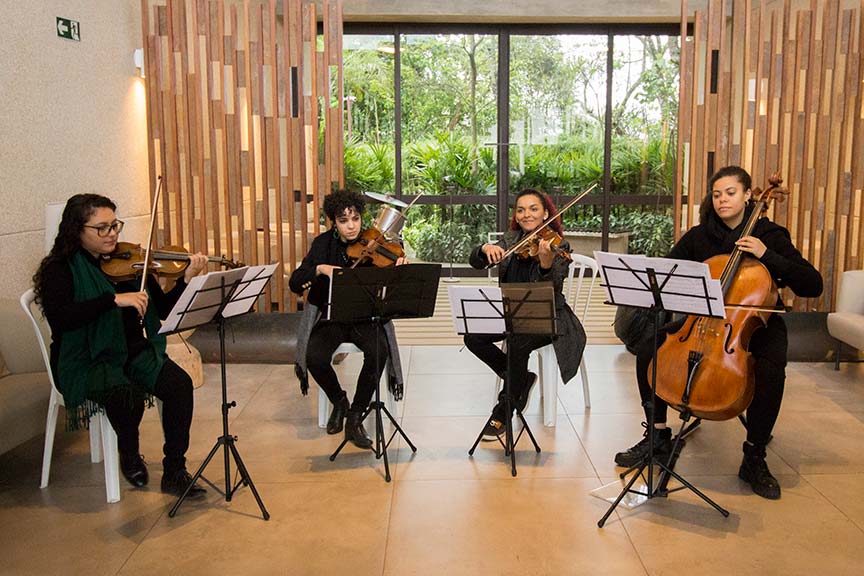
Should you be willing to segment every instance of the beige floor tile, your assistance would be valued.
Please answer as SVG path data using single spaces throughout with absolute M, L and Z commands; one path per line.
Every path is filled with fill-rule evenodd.
M 630 414 L 643 415 L 641 403 L 638 395 L 634 373 L 625 371 L 593 371 L 586 369 L 588 376 L 591 406 L 589 410 L 593 414 Z M 566 412 L 570 414 L 582 414 L 586 412 L 581 376 L 578 375 L 566 385 L 559 383 L 558 392 L 560 400 Z
M 583 574 L 587 575 L 616 574 L 639 575 L 645 572 L 620 524 L 600 531 L 595 525 L 602 510 L 602 501 L 586 497 L 586 492 L 598 485 L 597 479 L 503 479 L 498 480 L 398 482 L 394 493 L 384 575 L 476 575 L 480 574 L 545 575 Z
M 755 495 L 735 477 L 720 476 L 702 479 L 702 490 L 731 513 L 726 519 L 689 491 L 682 491 L 631 510 L 619 509 L 623 524 L 649 574 L 677 574 L 686 566 L 692 573 L 702 575 L 827 574 L 858 575 L 864 562 L 863 532 L 806 482 L 800 482 L 798 476 L 779 476 L 784 496 L 778 501 L 769 501 Z M 610 527 L 618 522 L 610 521 Z
M 793 365 L 788 368 L 782 408 L 783 412 L 823 412 L 837 410 L 864 412 L 864 388 L 861 384 L 864 380 L 864 371 L 848 369 L 833 371 L 833 364 L 822 364 L 820 365 L 808 365 L 800 368 Z M 850 378 L 850 374 L 856 377 Z
M 272 519 L 264 522 L 252 494 L 244 490 L 232 502 L 214 501 L 182 507 L 175 518 L 162 517 L 118 574 L 125 576 L 161 573 L 170 557 L 170 574 L 312 575 L 377 574 L 382 573 L 392 493 L 392 486 L 380 481 L 336 483 L 321 481 L 313 483 L 265 484 L 258 486 Z
M 497 398 L 493 373 L 467 351 L 452 347 L 402 347 L 407 382 L 397 415 L 419 452 L 395 439 L 388 452 L 394 482 L 385 483 L 383 461 L 350 445 L 333 463 L 328 459 L 343 435 L 329 436 L 317 426 L 317 388 L 302 398 L 291 365 L 228 365 L 228 392 L 239 405 L 231 410 L 230 432 L 273 520 L 263 522 L 249 487 L 241 487 L 230 504 L 213 490 L 204 502 L 186 502 L 174 520 L 165 516 L 173 500 L 159 493 L 163 437 L 156 410 L 147 411 L 141 430 L 141 449 L 150 465 L 151 486 L 140 491 L 121 480 L 121 502 L 106 504 L 102 464 L 90 464 L 88 433 L 57 431 L 50 488 L 38 490 L 43 438 L 35 438 L 0 456 L 1 574 L 121 574 L 158 573 L 345 574 L 347 561 L 353 574 L 679 574 L 685 569 L 694 574 L 852 574 L 863 563 L 864 517 L 860 494 L 864 481 L 864 364 L 844 364 L 837 373 L 827 363 L 789 364 L 784 404 L 767 461 L 784 489 L 780 502 L 763 501 L 736 477 L 744 432 L 738 421 L 706 422 L 689 440 L 676 469 L 733 513 L 727 520 L 686 490 L 633 510 L 620 509 L 603 530 L 595 526 L 609 504 L 588 495 L 590 490 L 615 478 L 614 454 L 642 438 L 641 411 L 633 376 L 634 358 L 620 346 L 589 346 L 586 352 L 593 407 L 585 411 L 579 377 L 559 390 L 557 428 L 542 427 L 538 389 L 534 390 L 526 413 L 543 451 L 537 455 L 524 437 L 517 451 L 518 476 L 514 479 L 500 445 L 482 442 L 472 458 L 467 453 Z M 197 391 L 188 467 L 193 472 L 222 435 L 219 365 L 206 365 L 206 385 Z M 363 358 L 355 353 L 338 370 L 351 389 Z M 207 478 L 225 483 L 221 451 L 206 470 Z
M 862 490 L 864 490 L 864 474 L 814 474 L 802 476 L 806 481 L 813 486 L 828 500 L 859 527 L 864 532 L 864 498 L 862 498 Z
M 861 448 L 864 443 L 864 412 L 848 412 L 838 409 L 833 411 L 817 413 L 782 412 L 775 428 L 775 440 L 770 444 L 771 449 L 799 474 L 825 474 L 864 473 L 864 452 Z
M 0 531 L 3 535 L 1 547 L 3 559 L 0 572 L 16 576 L 62 574 L 114 575 L 120 569 L 164 512 L 167 499 L 159 493 L 124 491 L 122 503 L 106 504 L 104 489 L 93 487 L 62 487 L 53 485 L 46 489 L 20 488 L 0 491 Z
M 414 454 L 402 440 L 398 446 L 398 462 L 395 475 L 399 482 L 435 479 L 478 479 L 511 477 L 510 461 L 500 443 L 481 441 L 471 457 L 468 452 L 485 424 L 486 417 L 406 417 L 403 422 L 405 431 L 418 450 Z M 539 416 L 530 416 L 526 418 L 541 450 L 540 454 L 536 452 L 527 434 L 523 435 L 517 446 L 516 459 L 518 478 L 547 477 L 596 477 L 594 470 L 574 431 L 565 417 L 556 428 L 542 427 Z M 517 425 L 516 435 L 522 427 Z
M 428 375 L 473 374 L 485 374 L 490 373 L 490 369 L 466 348 L 453 346 L 429 346 L 427 347 L 413 347 L 411 357 L 410 372 L 413 376 L 419 374 Z
M 443 374 L 439 375 L 412 373 L 406 383 L 404 415 L 408 417 L 451 416 L 488 416 L 497 400 L 495 385 L 495 375 L 487 369 L 483 374 Z
M 631 374 L 635 373 L 635 356 L 629 353 L 623 345 L 588 345 L 585 350 L 584 357 L 589 374 L 596 371 L 621 371 Z

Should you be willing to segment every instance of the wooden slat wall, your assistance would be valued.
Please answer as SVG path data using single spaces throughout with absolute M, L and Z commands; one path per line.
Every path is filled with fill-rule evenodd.
M 149 176 L 152 184 L 163 175 L 163 195 L 157 218 L 157 244 L 171 244 L 252 264 L 281 263 L 285 275 L 277 273 L 258 307 L 260 311 L 297 309 L 296 297 L 288 291 L 286 279 L 307 252 L 310 239 L 319 233 L 318 214 L 320 195 L 343 183 L 342 140 L 342 1 L 325 2 L 324 46 L 329 48 L 327 59 L 318 60 L 316 10 L 312 0 L 141 0 L 142 26 L 145 50 Z M 326 94 L 326 178 L 319 178 L 318 129 L 318 94 Z M 332 98 L 315 84 L 318 78 L 329 79 L 329 69 L 315 70 L 322 65 L 334 66 L 338 91 Z
M 675 201 L 676 238 L 698 221 L 698 206 L 707 191 L 707 180 L 713 171 L 728 164 L 739 164 L 751 173 L 755 186 L 766 187 L 769 174 L 779 170 L 791 194 L 786 203 L 773 205 L 771 219 L 788 228 L 795 246 L 822 272 L 826 286 L 822 298 L 810 300 L 797 298 L 789 291 L 784 295 L 795 310 L 832 311 L 840 275 L 844 270 L 864 268 L 864 236 L 861 229 L 862 195 L 864 191 L 864 11 L 864 0 L 709 0 L 706 12 L 689 13 L 686 0 L 682 0 L 682 28 L 692 22 L 694 35 L 686 40 L 682 51 L 679 120 L 679 174 L 682 195 Z

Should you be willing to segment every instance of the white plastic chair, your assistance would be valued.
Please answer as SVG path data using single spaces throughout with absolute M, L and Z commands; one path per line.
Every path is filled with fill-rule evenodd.
M 595 259 L 572 252 L 571 257 L 573 261 L 570 265 L 564 289 L 565 297 L 579 320 L 584 324 L 593 293 L 593 289 L 598 276 L 599 268 Z M 550 344 L 536 350 L 538 357 L 538 378 L 540 386 L 542 413 L 544 425 L 548 427 L 556 427 L 557 419 L 557 395 L 559 376 L 554 346 Z M 582 382 L 584 400 L 586 408 L 590 408 L 590 395 L 584 355 L 580 363 L 579 372 Z M 577 307 L 584 285 L 588 285 L 588 292 L 584 305 L 581 309 Z M 591 271 L 589 277 L 584 276 L 586 269 Z
M 112 503 L 120 501 L 119 474 L 119 461 L 116 434 L 104 411 L 91 418 L 89 426 L 90 438 L 91 462 L 95 463 L 104 462 L 107 502 Z M 48 486 L 55 431 L 60 406 L 64 406 L 62 394 L 57 390 L 50 365 L 50 358 L 38 323 L 31 309 L 35 296 L 34 289 L 30 289 L 20 297 L 20 304 L 32 323 L 46 368 L 51 387 L 51 393 L 46 423 L 45 440 L 40 488 L 44 488 Z
M 318 401 L 318 422 L 319 428 L 326 428 L 330 410 L 332 406 L 325 392 L 319 386 Z M 347 342 L 341 344 L 333 354 L 334 358 L 337 354 L 364 353 L 354 343 Z M 395 401 L 388 387 L 385 383 L 381 391 L 387 390 L 383 394 L 387 409 L 396 417 Z M 387 372 L 387 363 L 386 363 L 381 377 L 386 380 Z

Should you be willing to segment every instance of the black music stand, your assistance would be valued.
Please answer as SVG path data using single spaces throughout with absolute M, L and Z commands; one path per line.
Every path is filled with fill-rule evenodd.
M 512 419 L 513 406 L 510 392 L 512 336 L 519 334 L 545 335 L 551 338 L 556 334 L 556 319 L 553 284 L 549 282 L 502 284 L 499 292 L 495 289 L 478 289 L 481 298 L 472 297 L 469 290 L 466 298 L 459 298 L 458 308 L 459 312 L 456 316 L 457 332 L 461 334 L 478 333 L 501 333 L 490 331 L 488 320 L 496 315 L 503 323 L 503 332 L 506 345 L 507 371 L 503 383 L 506 416 L 505 423 L 505 441 L 497 440 L 503 447 L 511 462 L 511 476 L 517 476 L 515 448 L 523 434 L 527 433 L 537 453 L 541 450 L 520 408 L 515 406 L 517 415 L 522 424 L 519 435 L 514 438 Z M 482 430 L 469 451 L 469 456 L 473 455 L 483 435 Z M 492 420 L 491 415 L 484 426 Z M 462 331 L 458 324 L 462 320 Z
M 690 490 L 727 518 L 729 513 L 673 470 L 689 414 L 681 412 L 682 424 L 667 462 L 654 461 L 654 409 L 656 393 L 657 350 L 659 346 L 659 328 L 666 312 L 678 312 L 700 316 L 724 317 L 722 290 L 717 281 L 711 278 L 707 265 L 689 261 L 595 252 L 603 277 L 610 304 L 650 308 L 654 314 L 653 355 L 651 383 L 652 393 L 647 407 L 648 417 L 648 452 L 641 462 L 620 474 L 621 480 L 632 471 L 636 472 L 597 524 L 602 528 L 609 516 L 628 493 L 638 494 L 649 500 L 686 488 Z M 632 489 L 634 484 L 642 475 L 647 466 L 646 492 Z M 663 478 L 654 490 L 654 464 L 660 468 Z M 671 475 L 683 485 L 668 491 L 666 484 Z M 690 375 L 696 370 L 691 361 Z
M 249 486 L 265 520 L 269 520 L 270 516 L 257 491 L 246 467 L 235 445 L 237 438 L 229 433 L 228 411 L 237 404 L 227 401 L 225 338 L 225 325 L 227 318 L 248 313 L 268 282 L 276 265 L 249 267 L 213 273 L 194 278 L 187 287 L 168 317 L 161 333 L 172 333 L 190 329 L 209 323 L 215 323 L 219 334 L 223 434 L 219 437 L 208 455 L 194 474 L 189 484 L 168 513 L 173 518 L 195 482 L 200 478 L 225 497 L 226 502 L 230 502 L 233 495 L 240 486 Z M 202 474 L 221 446 L 224 451 L 225 492 Z M 232 488 L 229 456 L 233 457 L 241 478 Z
M 430 317 L 434 314 L 441 264 L 408 264 L 387 268 L 368 267 L 360 268 L 342 268 L 334 270 L 330 285 L 330 296 L 327 319 L 342 322 L 372 322 L 378 335 L 383 329 L 383 324 L 393 319 Z M 374 399 L 361 416 L 361 424 L 373 411 L 375 415 L 375 447 L 373 451 L 376 458 L 384 460 L 386 482 L 391 482 L 387 449 L 398 432 L 414 453 L 417 449 L 380 398 L 380 377 L 376 382 Z M 382 413 L 388 418 L 394 429 L 389 438 L 385 437 L 383 426 Z M 346 436 L 329 459 L 334 461 L 348 441 Z M 376 366 L 376 372 L 380 372 L 380 366 Z

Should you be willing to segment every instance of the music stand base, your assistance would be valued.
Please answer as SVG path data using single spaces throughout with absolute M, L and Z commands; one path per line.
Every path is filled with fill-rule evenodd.
M 174 517 L 180 506 L 186 498 L 190 489 L 199 478 L 204 481 L 225 497 L 226 502 L 230 502 L 235 492 L 242 486 L 249 486 L 261 511 L 264 521 L 269 520 L 270 516 L 262 501 L 243 461 L 235 445 L 235 438 L 229 435 L 219 437 L 208 455 L 194 474 L 189 484 L 169 512 L 169 517 Z M 226 480 L 224 492 L 212 482 L 203 476 L 203 472 L 217 452 L 221 445 L 224 449 Z M 229 454 L 233 458 L 241 479 L 231 488 Z
M 397 434 L 401 435 L 412 451 L 416 454 L 417 449 L 410 439 L 381 400 L 374 400 L 369 406 L 363 414 L 361 418 L 361 424 L 365 421 L 369 414 L 375 412 L 375 447 L 371 450 L 377 460 L 383 458 L 385 470 L 385 482 L 391 482 L 391 477 L 387 452 L 388 447 Z M 384 433 L 382 413 L 386 416 L 394 430 L 388 439 Z M 345 437 L 335 451 L 329 458 L 330 462 L 334 461 L 344 447 L 350 441 Z
M 515 448 L 524 433 L 527 433 L 535 449 L 536 453 L 540 453 L 541 450 L 530 428 L 521 411 L 517 410 L 515 415 L 522 423 L 522 428 L 517 436 L 514 438 L 512 427 L 512 417 L 508 419 L 505 428 L 505 438 L 504 442 L 499 435 L 494 440 L 498 442 L 504 449 L 505 456 L 510 457 L 511 463 L 511 474 L 514 478 L 517 474 L 517 470 L 515 460 Z M 472 457 L 483 436 L 483 431 L 481 431 L 468 453 Z M 484 425 L 484 429 L 492 421 L 491 415 Z

